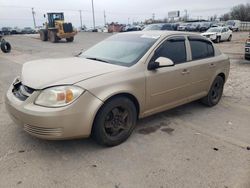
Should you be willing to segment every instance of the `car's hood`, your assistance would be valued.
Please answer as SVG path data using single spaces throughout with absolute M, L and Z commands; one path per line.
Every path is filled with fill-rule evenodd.
M 110 64 L 78 57 L 72 57 L 74 58 L 54 59 L 45 59 L 33 61 L 24 64 L 23 66 L 21 79 L 23 84 L 34 89 L 41 89 L 55 85 L 72 84 L 88 79 L 101 75 L 116 71 L 122 70 L 127 68 L 126 67 L 115 65 Z
M 202 35 L 214 35 L 218 33 L 215 32 L 206 32 L 204 33 L 200 34 Z

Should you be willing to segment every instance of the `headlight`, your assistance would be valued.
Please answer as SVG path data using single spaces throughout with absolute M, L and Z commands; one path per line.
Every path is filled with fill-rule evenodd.
M 84 91 L 82 88 L 75 86 L 55 86 L 57 87 L 53 87 L 43 90 L 39 95 L 35 101 L 35 104 L 38 105 L 48 107 L 61 107 L 70 104 L 76 100 Z

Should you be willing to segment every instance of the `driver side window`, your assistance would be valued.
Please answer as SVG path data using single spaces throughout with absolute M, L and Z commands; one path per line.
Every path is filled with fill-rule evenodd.
M 162 44 L 155 52 L 155 54 L 152 60 L 153 61 L 160 57 L 165 57 L 170 59 L 176 64 L 178 64 L 183 63 L 187 61 L 187 55 L 186 51 L 185 38 L 183 37 L 175 37 L 177 38 L 173 38 L 169 39 Z

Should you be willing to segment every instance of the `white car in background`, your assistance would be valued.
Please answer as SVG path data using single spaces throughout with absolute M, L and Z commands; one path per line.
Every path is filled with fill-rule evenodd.
M 207 30 L 207 31 L 201 34 L 201 35 L 206 37 L 215 42 L 218 43 L 222 41 L 231 41 L 232 37 L 232 31 L 227 27 L 214 27 Z
M 226 24 L 230 30 L 238 32 L 240 29 L 241 25 L 241 21 L 239 20 L 228 20 L 226 23 Z

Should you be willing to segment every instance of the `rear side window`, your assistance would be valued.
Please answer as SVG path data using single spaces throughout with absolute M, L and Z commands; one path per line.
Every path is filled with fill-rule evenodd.
M 195 40 L 192 39 L 189 41 L 190 43 L 192 54 L 192 60 L 196 60 L 201 59 L 212 57 L 214 56 L 214 49 L 212 44 L 211 43 L 211 42 L 203 40 Z
M 171 39 L 164 42 L 162 46 L 157 49 L 156 54 L 153 59 L 154 61 L 159 57 L 165 57 L 170 59 L 176 64 L 182 63 L 186 62 L 187 58 L 186 57 L 186 49 L 185 42 L 184 38 L 177 38 L 175 39 Z

